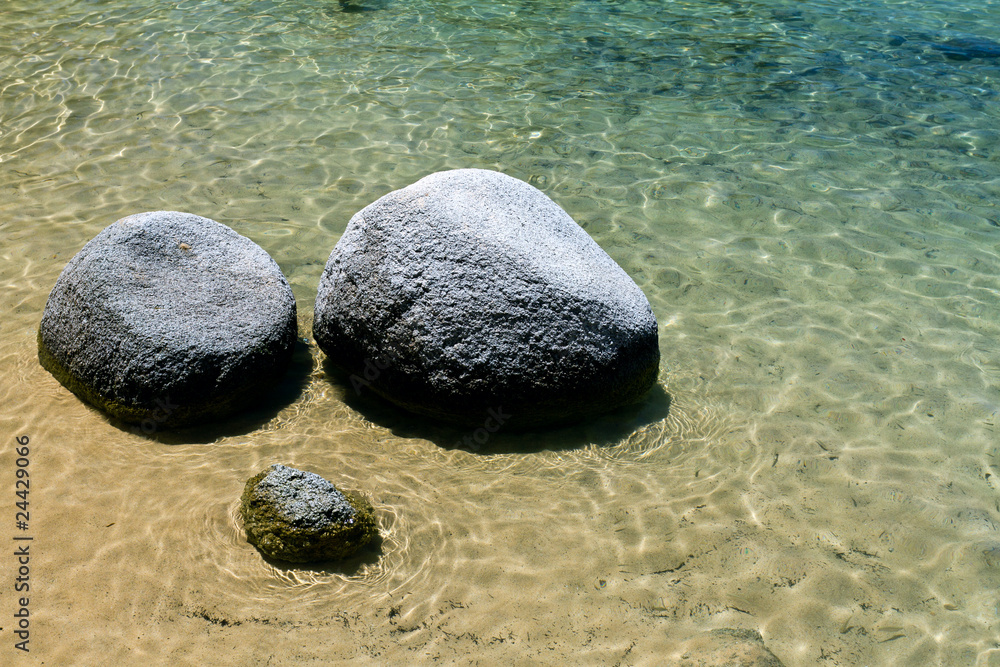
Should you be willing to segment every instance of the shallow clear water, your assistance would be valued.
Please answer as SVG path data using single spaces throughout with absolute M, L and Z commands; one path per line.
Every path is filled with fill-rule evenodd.
M 653 664 L 695 631 L 721 627 L 756 628 L 784 664 L 1000 664 L 1000 452 L 997 434 L 1000 405 L 1000 3 L 910 2 L 564 2 L 289 1 L 6 0 L 0 30 L 0 295 L 1 488 L 14 493 L 14 435 L 29 435 L 32 443 L 32 656 L 49 664 L 292 664 L 320 661 Z M 65 263 L 107 224 L 134 212 L 163 209 L 189 211 L 226 223 L 270 252 L 294 286 L 304 339 L 322 266 L 351 215 L 372 200 L 434 171 L 459 167 L 495 168 L 538 186 L 569 212 L 644 289 L 661 326 L 661 384 L 671 397 L 578 428 L 497 437 L 475 454 L 454 447 L 464 434 L 416 422 L 355 397 L 349 384 L 326 373 L 314 345 L 304 345 L 276 406 L 216 428 L 147 437 L 115 427 L 62 388 L 36 361 L 35 335 L 46 297 Z M 244 480 L 274 461 L 302 467 L 373 497 L 384 539 L 374 555 L 336 568 L 288 568 L 266 563 L 242 536 L 236 509 Z M 15 606 L 9 594 L 0 600 L 7 627 Z M 0 575 L 10 581 L 15 564 L 8 555 Z M 14 537 L 12 508 L 0 538 Z

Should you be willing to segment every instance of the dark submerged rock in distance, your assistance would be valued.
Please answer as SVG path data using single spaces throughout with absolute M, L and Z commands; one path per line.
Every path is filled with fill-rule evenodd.
M 314 338 L 333 363 L 350 374 L 356 390 L 364 386 L 416 414 L 481 427 L 493 409 L 511 416 L 508 426 L 519 428 L 568 422 L 635 402 L 656 382 L 659 360 L 657 325 L 646 297 L 628 275 L 553 201 L 530 184 L 500 173 L 476 168 L 436 173 L 376 201 L 354 215 L 329 258 L 318 289 L 314 325 Z
M 339 491 L 333 484 L 316 474 L 276 464 L 256 475 L 247 482 L 241 498 L 241 512 L 248 541 L 270 558 L 298 563 L 337 560 L 351 556 L 375 537 L 377 529 L 372 506 L 360 495 Z
M 953 60 L 970 60 L 975 58 L 992 59 L 1000 58 L 1000 43 L 983 38 L 975 37 L 958 37 L 933 45 L 937 50 L 943 53 L 946 58 Z
M 127 216 L 104 229 L 67 263 L 49 296 L 38 333 L 40 363 L 64 385 L 85 400 L 121 420 L 155 428 L 183 425 L 235 412 L 272 385 L 288 369 L 297 333 L 296 308 L 292 290 L 274 260 L 259 246 L 220 223 L 188 213 L 159 211 Z

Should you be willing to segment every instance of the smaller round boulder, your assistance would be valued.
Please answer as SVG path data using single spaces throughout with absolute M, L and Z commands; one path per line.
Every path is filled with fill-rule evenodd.
M 104 229 L 70 260 L 50 293 L 40 325 L 38 339 L 40 363 L 64 385 L 80 397 L 124 422 L 141 424 L 144 431 L 190 424 L 234 412 L 268 389 L 286 371 L 290 363 L 297 332 L 296 307 L 291 288 L 273 259 L 258 245 L 218 222 L 188 213 L 160 211 L 127 216 Z
M 369 543 L 378 534 L 372 506 L 359 494 L 339 491 L 333 484 L 317 474 L 276 464 L 248 480 L 241 498 L 241 514 L 248 540 L 266 556 L 273 559 L 299 563 L 339 560 L 350 556 Z

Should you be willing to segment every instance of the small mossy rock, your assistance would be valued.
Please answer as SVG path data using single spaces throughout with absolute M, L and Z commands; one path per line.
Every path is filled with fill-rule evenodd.
M 317 292 L 313 336 L 332 363 L 348 373 L 356 390 L 366 387 L 410 411 L 441 420 L 480 426 L 495 413 L 511 416 L 504 428 L 522 428 L 571 422 L 637 401 L 656 382 L 660 358 L 656 319 L 640 287 L 554 202 L 530 184 L 497 172 L 478 169 L 462 169 L 432 174 L 405 188 L 385 195 L 353 216 L 329 258 Z
M 359 494 L 339 491 L 333 484 L 316 474 L 276 464 L 256 475 L 247 482 L 241 498 L 241 513 L 248 541 L 271 559 L 300 563 L 339 560 L 350 556 L 369 543 L 378 534 L 372 506 Z
M 124 422 L 143 424 L 143 430 L 180 426 L 234 413 L 271 387 L 289 367 L 297 333 L 296 307 L 291 288 L 273 259 L 259 246 L 219 222 L 187 213 L 159 211 L 132 215 L 113 223 L 88 242 L 63 270 L 49 296 L 40 325 L 38 339 L 40 363 L 64 385 L 80 397 Z

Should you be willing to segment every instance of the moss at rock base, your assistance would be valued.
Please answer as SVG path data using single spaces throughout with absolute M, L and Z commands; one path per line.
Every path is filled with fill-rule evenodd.
M 348 520 L 329 520 L 316 525 L 295 516 L 271 494 L 259 489 L 260 483 L 277 469 L 285 466 L 273 466 L 249 479 L 241 497 L 241 512 L 248 541 L 259 549 L 265 556 L 277 560 L 300 563 L 339 560 L 349 557 L 371 542 L 378 533 L 372 505 L 360 493 L 338 492 L 331 486 L 335 493 L 340 493 L 354 511 Z M 310 501 L 297 499 L 294 505 L 303 506 Z M 292 471 L 314 477 L 318 476 L 300 471 Z M 291 495 L 297 495 L 294 488 Z
M 106 396 L 71 372 L 45 345 L 40 329 L 37 336 L 39 362 L 57 381 L 82 400 L 97 408 L 111 417 L 127 424 L 142 425 L 145 433 L 147 423 L 152 425 L 152 430 L 185 427 L 227 417 L 259 401 L 271 385 L 279 380 L 285 368 L 264 376 L 269 382 L 260 386 L 251 386 L 209 399 L 202 399 L 193 404 L 186 403 L 184 397 L 167 394 L 148 405 L 132 405 Z

